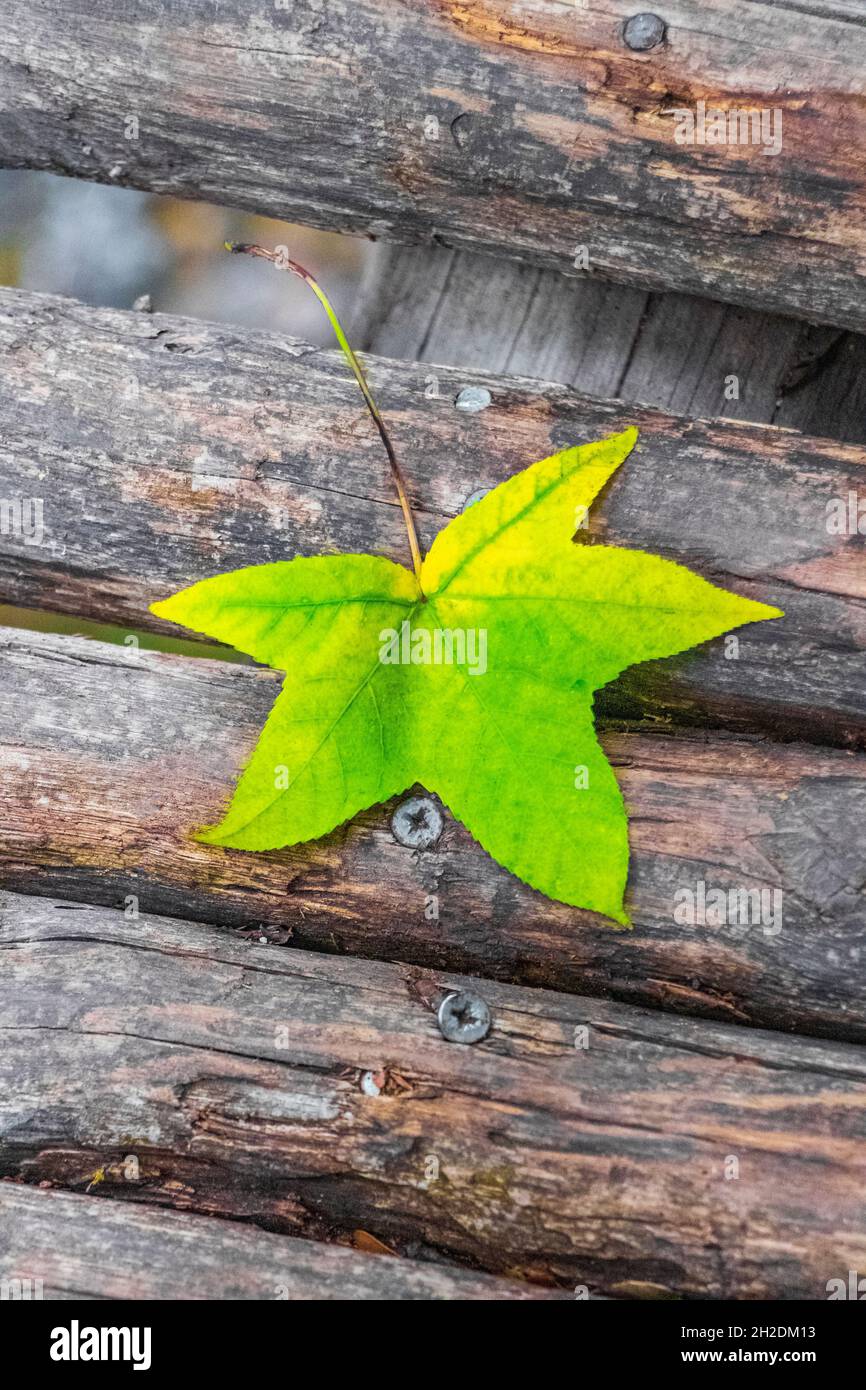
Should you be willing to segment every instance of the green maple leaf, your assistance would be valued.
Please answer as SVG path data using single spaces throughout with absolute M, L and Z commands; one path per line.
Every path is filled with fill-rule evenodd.
M 419 783 L 438 795 L 494 859 L 551 898 L 629 923 L 622 904 L 628 868 L 627 820 L 620 790 L 593 729 L 593 693 L 631 664 L 676 653 L 747 622 L 781 616 L 780 610 L 728 593 L 672 562 L 640 551 L 573 542 L 577 519 L 631 450 L 638 432 L 627 432 L 544 459 L 496 487 L 442 530 L 417 572 L 371 554 L 323 556 L 250 567 L 202 581 L 151 608 L 151 612 L 226 643 L 285 673 L 285 681 L 223 822 L 198 836 L 208 844 L 263 851 L 318 838 L 356 814 Z

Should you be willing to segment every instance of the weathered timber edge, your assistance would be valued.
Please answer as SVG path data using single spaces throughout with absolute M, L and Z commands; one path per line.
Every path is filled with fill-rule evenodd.
M 111 1299 L 132 1300 L 261 1300 L 316 1301 L 469 1300 L 504 1301 L 566 1298 L 568 1293 L 435 1263 L 364 1254 L 341 1246 L 269 1233 L 248 1225 L 104 1200 L 100 1197 L 34 1188 L 10 1181 L 0 1183 L 0 1280 L 8 1298 L 22 1289 L 49 1300 Z
M 157 0 L 97 5 L 100 23 L 71 5 L 8 0 L 0 48 L 0 160 L 13 167 L 31 167 L 216 201 L 327 227 L 474 248 L 572 271 L 582 246 L 594 273 L 655 288 L 673 288 L 866 329 L 866 247 L 862 231 L 866 201 L 866 33 L 859 18 L 790 5 L 759 7 L 737 0 L 682 0 L 668 20 L 662 43 L 638 53 L 623 42 L 622 25 L 635 12 L 630 0 L 541 8 L 529 0 L 328 0 L 298 0 L 289 8 L 260 10 L 252 25 L 246 5 L 193 0 L 180 6 Z M 698 103 L 766 118 L 782 135 L 775 155 L 737 132 L 737 144 L 677 143 L 675 109 L 696 111 Z
M 624 1006 L 384 964 L 230 941 L 213 927 L 9 896 L 3 901 L 0 943 L 4 966 L 0 1060 L 0 1158 L 3 1175 L 83 1189 L 99 1172 L 101 1194 L 208 1214 L 241 1217 L 289 1234 L 336 1236 L 358 1226 L 406 1254 L 443 1254 L 481 1267 L 616 1294 L 636 1281 L 685 1296 L 824 1298 L 828 1279 L 866 1261 L 866 1211 L 862 1183 L 866 1054 L 857 1047 L 683 1019 Z M 474 1048 L 446 1042 L 437 1029 L 434 1008 L 447 989 L 481 988 L 494 1015 L 490 1035 Z
M 0 600 L 168 632 L 148 611 L 149 603 L 195 580 L 234 567 L 326 551 L 375 551 L 406 562 L 405 534 L 381 446 L 342 358 L 288 339 L 167 317 L 99 310 L 53 298 L 0 290 L 0 348 L 4 385 L 0 408 L 0 497 L 43 499 L 44 534 L 41 546 L 7 526 L 0 535 Z M 371 358 L 370 373 L 407 472 L 425 546 L 478 487 L 488 487 L 551 452 L 638 424 L 641 441 L 592 511 L 586 539 L 650 550 L 689 565 L 708 578 L 785 610 L 784 621 L 751 625 L 738 633 L 735 660 L 722 639 L 683 656 L 633 668 L 597 697 L 606 718 L 751 730 L 848 746 L 866 745 L 866 575 L 860 534 L 828 530 L 828 503 L 843 509 L 866 488 L 866 451 L 767 427 L 689 420 L 634 406 L 591 400 L 561 386 Z M 486 385 L 492 406 L 474 416 L 454 407 L 455 398 L 465 384 Z
M 0 795 L 8 813 L 0 848 L 0 882 L 8 888 L 117 905 L 136 897 L 142 909 L 210 921 L 318 949 L 406 961 L 649 1003 L 779 1028 L 866 1040 L 866 985 L 860 961 L 864 946 L 863 865 L 866 860 L 866 758 L 862 754 L 708 734 L 604 734 L 602 741 L 620 779 L 630 817 L 631 868 L 627 901 L 636 928 L 622 933 L 598 916 L 551 902 L 492 861 L 450 815 L 436 845 L 418 853 L 398 844 L 389 828 L 392 805 L 373 808 L 318 842 L 259 855 L 203 845 L 191 838 L 194 828 L 218 820 L 279 688 L 280 676 L 267 670 L 6 629 L 0 633 L 5 698 L 0 704 Z M 701 885 L 725 893 L 756 892 L 737 924 L 714 926 L 700 914 Z M 689 925 L 677 894 L 689 894 L 696 913 Z

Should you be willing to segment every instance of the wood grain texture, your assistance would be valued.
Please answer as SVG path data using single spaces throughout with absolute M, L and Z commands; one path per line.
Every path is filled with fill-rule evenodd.
M 415 853 L 396 842 L 389 826 L 394 804 L 372 809 L 317 843 L 258 854 L 201 845 L 191 837 L 195 827 L 218 820 L 280 686 L 277 672 L 120 648 L 86 640 L 5 630 L 0 635 L 5 698 L 0 703 L 0 799 L 6 811 L 0 848 L 0 882 L 11 889 L 116 905 L 136 896 L 142 909 L 215 922 L 299 946 L 427 965 L 633 1000 L 731 1020 L 866 1040 L 864 865 L 866 858 L 866 757 L 848 751 L 750 741 L 721 734 L 604 734 L 602 741 L 621 783 L 630 817 L 631 868 L 627 901 L 636 929 L 622 933 L 605 919 L 549 901 L 494 863 L 450 816 L 438 843 Z M 737 909 L 724 924 L 675 920 L 679 891 L 699 894 L 701 882 L 709 889 L 763 891 L 765 908 Z
M 0 601 L 169 631 L 146 611 L 150 602 L 202 577 L 239 566 L 328 551 L 372 551 L 406 562 L 405 533 L 381 446 L 342 358 L 287 339 L 166 317 L 90 309 L 72 301 L 0 291 L 0 344 L 4 389 L 0 404 L 0 498 L 42 498 L 45 534 L 40 546 L 5 526 L 0 534 Z M 394 433 L 426 546 L 470 496 L 564 446 L 592 440 L 636 422 L 641 443 L 592 511 L 587 538 L 654 551 L 689 565 L 708 578 L 785 610 L 786 619 L 740 630 L 734 660 L 721 640 L 686 655 L 634 668 L 600 694 L 599 707 L 608 718 L 755 730 L 848 746 L 866 744 L 866 577 L 861 534 L 828 534 L 827 503 L 866 497 L 864 450 L 743 424 L 697 421 L 589 398 L 558 386 L 505 377 L 377 360 L 368 363 L 373 385 Z M 459 391 L 469 383 L 489 387 L 493 404 L 474 416 L 454 407 Z
M 861 1048 L 676 1018 L 619 1005 L 370 962 L 229 941 L 218 929 L 145 916 L 131 923 L 118 912 L 9 897 L 3 904 L 0 937 L 3 971 L 0 1112 L 3 1175 L 84 1188 L 101 1169 L 98 1192 L 132 1201 L 251 1220 L 289 1234 L 337 1236 L 359 1226 L 394 1248 L 417 1257 L 438 1253 L 485 1268 L 615 1295 L 647 1283 L 674 1294 L 732 1298 L 825 1298 L 827 1280 L 866 1261 L 866 1205 L 862 1189 L 866 1055 Z M 481 988 L 494 1016 L 488 1039 L 472 1048 L 444 1041 L 433 1012 L 446 988 Z
M 855 6 L 748 3 L 744 0 L 678 0 L 665 7 L 666 39 L 650 52 L 635 52 L 623 42 L 623 22 L 636 12 L 631 0 L 590 0 L 579 5 L 522 0 L 298 0 L 276 8 L 206 0 L 94 0 L 85 7 L 68 0 L 35 6 L 28 0 L 7 0 L 1 50 L 0 158 L 9 166 L 37 168 L 212 200 L 329 227 L 489 251 L 559 269 L 572 267 L 578 245 L 587 246 L 593 273 L 651 288 L 674 288 L 852 327 L 866 327 L 866 162 L 866 25 Z M 695 109 L 698 100 L 727 112 L 782 111 L 782 150 L 772 157 L 756 144 L 678 145 L 674 109 Z
M 106 1201 L 96 1197 L 31 1187 L 0 1181 L 0 1284 L 15 1291 L 20 1280 L 25 1288 L 39 1287 L 45 1300 L 227 1300 L 326 1301 L 461 1300 L 510 1301 L 561 1299 L 568 1296 L 558 1291 L 434 1263 L 374 1256 L 334 1245 L 270 1233 L 233 1222 Z
M 866 336 L 682 294 L 655 294 L 598 280 L 565 278 L 559 274 L 475 254 L 438 248 L 399 247 L 382 244 L 370 259 L 357 296 L 352 336 L 355 343 L 374 354 L 485 371 L 505 372 L 574 386 L 584 393 L 639 403 L 682 415 L 777 424 L 807 433 L 860 444 L 866 442 Z

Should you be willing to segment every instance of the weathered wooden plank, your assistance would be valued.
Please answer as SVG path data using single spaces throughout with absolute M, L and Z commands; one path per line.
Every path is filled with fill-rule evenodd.
M 651 406 L 677 414 L 779 424 L 809 434 L 858 443 L 866 442 L 866 336 L 691 296 L 649 293 L 593 279 L 567 279 L 554 271 L 536 271 L 526 294 L 520 292 L 528 273 L 525 266 L 443 248 L 396 247 L 382 244 L 371 258 L 356 300 L 353 341 L 375 354 L 486 371 L 502 371 L 573 386 L 581 392 Z M 479 323 L 489 328 L 486 340 L 479 335 Z
M 0 405 L 0 498 L 33 497 L 44 502 L 43 545 L 6 526 L 0 536 L 0 600 L 166 631 L 146 610 L 149 602 L 206 575 L 243 565 L 329 550 L 379 551 L 406 561 L 405 535 L 380 444 L 342 359 L 290 340 L 171 318 L 91 309 L 72 302 L 0 291 L 0 343 L 5 387 Z M 864 451 L 777 430 L 678 418 L 638 407 L 600 402 L 548 384 L 378 360 L 369 363 L 373 383 L 394 430 L 426 545 L 471 493 L 556 450 L 638 423 L 642 442 L 593 512 L 586 537 L 664 553 L 739 591 L 784 608 L 786 619 L 743 629 L 732 648 L 720 640 L 686 656 L 635 668 L 600 695 L 600 709 L 611 717 L 765 730 L 841 744 L 866 742 L 866 573 L 860 534 L 828 532 L 827 504 L 866 498 Z M 454 407 L 467 383 L 489 388 L 493 404 L 476 415 Z
M 399 1251 L 440 1252 L 481 1266 L 615 1293 L 646 1282 L 685 1296 L 824 1298 L 827 1280 L 866 1261 L 866 1205 L 862 1189 L 866 1055 L 861 1048 L 670 1017 L 624 1006 L 388 965 L 231 941 L 217 929 L 148 917 L 126 922 L 121 912 L 10 898 L 3 904 L 0 1078 L 1 1163 L 4 1175 L 84 1187 L 98 1171 L 100 1193 L 209 1214 L 242 1215 L 291 1235 L 364 1229 Z M 434 1010 L 451 987 L 482 989 L 494 1019 L 487 1039 L 472 1047 L 444 1041 Z
M 567 278 L 554 271 L 535 270 L 518 263 L 437 247 L 400 247 L 381 244 L 370 259 L 359 287 L 353 322 L 354 340 L 368 352 L 390 357 L 500 373 L 506 372 L 578 387 L 585 394 L 615 397 L 622 379 L 650 297 L 646 292 L 592 278 Z
M 678 0 L 664 9 L 665 35 L 650 51 L 638 51 L 624 39 L 624 22 L 636 13 L 630 0 L 540 6 L 536 0 L 328 0 L 298 0 L 251 14 L 241 0 L 193 0 L 181 7 L 162 0 L 99 0 L 89 6 L 9 0 L 1 45 L 0 157 L 9 167 L 34 167 L 218 201 L 325 226 L 491 251 L 561 269 L 572 267 L 579 247 L 587 248 L 592 273 L 653 288 L 675 288 L 853 327 L 866 327 L 866 249 L 862 232 L 866 201 L 866 35 L 861 14 L 835 3 L 754 5 L 746 0 Z M 766 138 L 752 144 L 734 121 L 736 144 L 677 143 L 675 109 L 696 111 L 698 101 L 723 112 L 766 113 Z
M 113 904 L 136 898 L 143 909 L 212 921 L 321 949 L 466 970 L 479 974 L 597 993 L 769 1026 L 866 1039 L 866 981 L 862 967 L 866 846 L 866 756 L 853 753 L 708 735 L 605 734 L 602 741 L 617 771 L 631 816 L 632 863 L 628 901 L 636 930 L 618 933 L 605 919 L 548 901 L 494 863 L 450 816 L 439 842 L 422 852 L 397 844 L 389 827 L 393 805 L 373 809 L 319 842 L 262 855 L 205 846 L 190 838 L 194 827 L 218 820 L 278 690 L 278 673 L 220 662 L 128 650 L 85 640 L 5 630 L 0 635 L 5 697 L 0 707 L 0 794 L 6 828 L 0 842 L 0 880 L 8 888 Z M 700 909 L 701 884 L 734 895 L 720 925 Z M 739 905 L 738 890 L 763 892 L 763 901 Z M 692 902 L 693 924 L 681 920 Z
M 515 1300 L 562 1299 L 565 1293 L 430 1262 L 376 1257 L 335 1245 L 269 1233 L 252 1227 L 179 1212 L 170 1212 L 0 1181 L 0 1280 L 6 1297 L 43 1297 L 47 1300 L 113 1299 L 132 1300 L 376 1300 Z

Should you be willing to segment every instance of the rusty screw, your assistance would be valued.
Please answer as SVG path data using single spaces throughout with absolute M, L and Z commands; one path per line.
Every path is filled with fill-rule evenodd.
M 443 1036 L 447 1041 L 464 1044 L 472 1044 L 481 1041 L 490 1031 L 492 1020 L 489 1006 L 482 997 L 472 991 L 462 991 L 449 993 L 440 1004 L 437 1016 L 438 1025 Z
M 666 33 L 666 24 L 659 16 L 650 12 L 642 12 L 631 17 L 624 23 L 622 33 L 624 41 L 629 48 L 636 51 L 648 51 L 662 42 Z
M 441 835 L 444 823 L 441 810 L 430 797 L 413 797 L 398 806 L 392 815 L 391 828 L 395 838 L 401 845 L 414 850 L 428 849 L 434 845 Z

